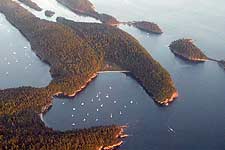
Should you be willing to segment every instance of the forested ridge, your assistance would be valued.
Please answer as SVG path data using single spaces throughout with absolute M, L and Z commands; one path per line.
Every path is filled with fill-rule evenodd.
M 191 39 L 178 39 L 180 40 L 173 41 L 169 46 L 172 52 L 177 55 L 188 60 L 195 61 L 203 61 L 208 60 L 208 58 L 198 47 L 194 45 Z

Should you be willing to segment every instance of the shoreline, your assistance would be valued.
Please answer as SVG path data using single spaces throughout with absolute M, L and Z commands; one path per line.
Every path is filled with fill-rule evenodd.
M 102 146 L 96 149 L 99 150 L 112 150 L 121 146 L 124 142 L 122 140 L 112 145 L 107 146 L 103 147 L 105 146 Z M 120 132 L 114 137 L 118 139 L 129 137 L 128 136 L 127 134 L 124 134 L 124 129 L 129 127 L 127 126 L 123 125 L 125 126 L 119 126 L 120 130 Z
M 55 97 L 70 98 L 74 98 L 78 93 L 82 91 L 87 87 L 90 82 L 98 76 L 98 74 L 109 73 L 130 73 L 130 71 L 122 70 L 124 71 L 99 71 L 95 73 L 86 81 L 84 85 L 79 88 L 78 90 L 74 91 L 75 92 L 71 94 L 67 94 L 62 92 L 57 92 L 53 94 L 52 98 Z M 173 93 L 171 97 L 166 99 L 167 100 L 160 102 L 162 101 L 154 101 L 161 105 L 166 106 L 167 106 L 174 101 L 175 101 L 175 100 L 179 95 L 177 91 Z M 43 107 L 42 108 L 41 113 L 39 115 L 42 121 L 44 122 L 43 118 L 43 114 L 48 111 L 48 110 L 53 104 L 53 99 L 50 103 Z M 129 135 L 123 135 L 119 138 L 124 138 L 128 136 Z M 127 126 L 122 126 L 122 128 L 127 128 Z
M 131 72 L 126 70 L 123 70 L 119 71 L 101 71 L 97 72 L 97 74 L 110 73 L 129 73 Z
M 82 86 L 72 94 L 68 95 L 62 92 L 58 92 L 52 95 L 52 99 L 53 97 L 57 97 L 61 96 L 66 98 L 69 97 L 67 98 L 72 98 L 74 97 L 85 88 L 86 88 L 89 83 L 95 78 L 97 77 L 97 73 L 95 73 L 85 82 L 86 83 Z M 51 100 L 51 102 L 47 104 L 43 107 L 41 109 L 41 113 L 39 114 L 40 120 L 41 118 L 42 122 L 44 122 L 43 118 L 43 114 L 49 110 L 49 109 L 53 104 L 53 100 Z
M 160 102 L 162 101 L 155 101 L 159 104 L 165 106 L 167 106 L 171 103 L 176 100 L 177 97 L 178 99 L 179 95 L 178 91 L 177 91 L 173 93 L 172 96 L 164 101 Z
M 39 116 L 42 122 L 44 122 L 43 115 L 43 113 L 40 113 Z
M 194 43 L 194 40 L 190 39 L 186 39 L 182 38 L 184 39 L 179 39 L 172 42 L 171 43 L 169 46 L 169 48 L 174 55 L 183 59 L 194 63 L 198 63 L 205 62 L 210 60 L 209 57 L 208 57 L 203 53 L 201 49 L 197 47 Z
M 199 63 L 204 62 L 211 60 L 212 59 L 207 58 L 209 59 L 202 59 L 194 58 L 190 58 L 186 56 L 184 56 L 184 55 L 177 52 L 171 49 L 172 53 L 177 56 L 181 58 L 182 59 L 192 62 L 198 63 L 199 61 Z
M 122 145 L 123 143 L 123 141 L 121 141 L 117 143 L 110 146 L 104 147 L 99 150 L 111 150 Z
M 75 91 L 71 94 L 64 93 L 62 92 L 58 92 L 54 94 L 53 93 L 53 97 L 66 97 L 71 98 L 75 97 L 78 93 L 85 89 L 90 82 L 97 77 L 98 73 L 94 73 L 85 83 L 85 84 L 81 86 L 78 90 Z

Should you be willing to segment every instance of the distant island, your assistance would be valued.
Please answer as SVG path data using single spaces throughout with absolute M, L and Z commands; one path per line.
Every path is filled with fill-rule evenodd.
M 103 23 L 110 25 L 118 25 L 119 23 L 119 21 L 114 17 L 107 14 L 101 13 L 96 12 L 94 8 L 94 5 L 88 0 L 55 0 L 58 2 L 67 7 L 72 11 L 78 14 L 86 16 L 89 16 L 101 21 Z
M 50 17 L 54 16 L 55 12 L 48 10 L 45 11 L 45 16 Z
M 148 33 L 162 34 L 163 32 L 157 24 L 151 22 L 143 21 L 138 21 L 129 23 L 128 24 L 132 25 L 137 28 Z
M 218 63 L 221 67 L 225 69 L 225 60 L 219 60 L 212 58 L 209 57 L 204 54 L 198 47 L 194 45 L 192 40 L 190 39 L 180 39 L 173 42 L 169 45 L 170 50 L 177 56 L 186 60 L 193 62 L 198 62 L 213 61 Z
M 180 39 L 178 40 L 177 40 L 173 42 L 169 45 L 170 50 L 176 55 L 184 59 L 195 62 L 203 62 L 208 60 L 208 58 L 198 47 L 194 45 L 193 41 L 190 39 Z
M 42 11 L 42 8 L 41 8 L 34 2 L 30 0 L 17 0 L 24 4 L 33 9 L 37 11 Z

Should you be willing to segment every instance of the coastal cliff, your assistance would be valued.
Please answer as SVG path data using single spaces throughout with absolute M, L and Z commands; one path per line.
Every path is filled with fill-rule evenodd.
M 208 60 L 208 58 L 198 47 L 194 45 L 193 41 L 190 39 L 180 39 L 178 40 L 177 40 L 173 42 L 169 45 L 170 50 L 176 55 L 184 59 L 194 62 L 203 62 Z

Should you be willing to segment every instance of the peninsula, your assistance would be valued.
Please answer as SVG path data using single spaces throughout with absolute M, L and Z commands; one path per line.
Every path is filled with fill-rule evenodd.
M 30 0 L 17 0 L 24 4 L 33 9 L 37 11 L 42 11 L 42 8 L 41 8 L 34 2 Z
M 177 40 L 173 42 L 169 45 L 170 50 L 176 55 L 184 59 L 194 62 L 203 62 L 208 60 L 208 58 L 198 47 L 194 45 L 193 41 L 190 39 L 180 39 L 178 40 Z
M 90 45 L 94 50 L 102 56 L 104 62 L 110 62 L 115 64 L 124 70 L 129 71 L 136 80 L 140 82 L 140 83 L 153 98 L 157 102 L 161 104 L 166 104 L 171 101 L 177 96 L 177 92 L 175 88 L 172 80 L 169 74 L 158 62 L 154 60 L 151 56 L 140 44 L 137 40 L 127 33 L 115 27 L 109 26 L 103 24 L 91 23 L 79 23 L 71 21 L 61 17 L 57 17 L 57 22 L 67 26 L 73 29 L 75 35 L 79 37 L 84 41 Z

